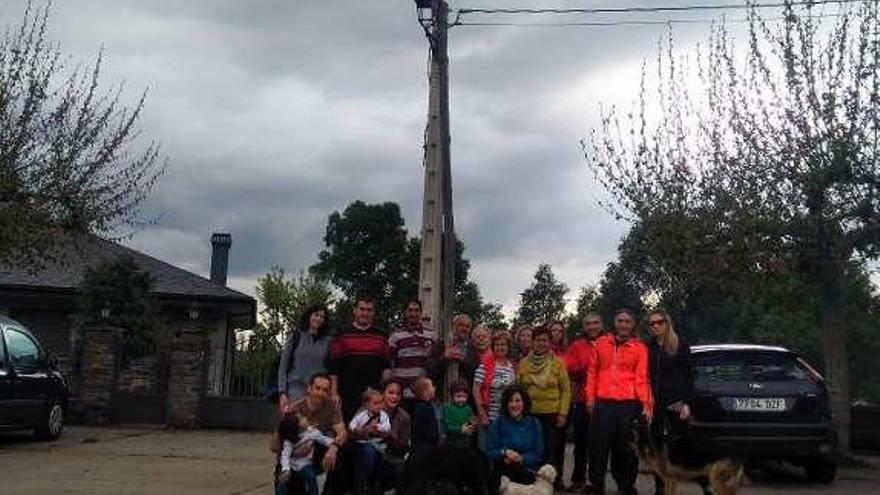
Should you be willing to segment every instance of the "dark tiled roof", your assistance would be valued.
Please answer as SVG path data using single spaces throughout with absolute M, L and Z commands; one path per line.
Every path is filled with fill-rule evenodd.
M 252 297 L 219 284 L 200 276 L 114 242 L 95 236 L 88 236 L 60 243 L 65 253 L 65 262 L 53 263 L 34 274 L 24 269 L 0 266 L 0 287 L 17 287 L 35 289 L 73 290 L 80 286 L 86 268 L 93 267 L 106 260 L 127 256 L 133 258 L 136 264 L 153 275 L 155 280 L 154 293 L 162 295 L 222 300 L 255 304 Z

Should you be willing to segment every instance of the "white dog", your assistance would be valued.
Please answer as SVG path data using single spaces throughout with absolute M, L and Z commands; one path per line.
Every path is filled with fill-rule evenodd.
M 554 491 L 554 485 L 557 475 L 555 468 L 551 464 L 546 464 L 540 468 L 536 474 L 536 481 L 532 484 L 528 485 L 512 482 L 505 476 L 501 476 L 501 482 L 499 491 L 499 495 L 553 495 Z

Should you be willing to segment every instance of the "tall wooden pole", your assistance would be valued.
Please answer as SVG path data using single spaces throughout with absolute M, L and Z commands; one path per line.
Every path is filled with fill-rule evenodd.
M 426 318 L 430 319 L 429 324 L 448 345 L 452 343 L 451 322 L 454 309 L 455 247 L 454 223 L 452 203 L 447 42 L 448 16 L 448 6 L 444 0 L 431 0 L 431 22 L 427 29 L 431 50 L 429 109 L 428 129 L 426 134 L 423 209 L 419 293 Z M 453 363 L 447 370 L 446 384 L 458 378 L 458 366 Z

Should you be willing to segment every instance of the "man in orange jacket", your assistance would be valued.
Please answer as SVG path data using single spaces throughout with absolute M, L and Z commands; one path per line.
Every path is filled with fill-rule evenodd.
M 653 401 L 648 380 L 648 351 L 646 345 L 635 335 L 636 315 L 631 309 L 618 309 L 614 316 L 614 332 L 600 337 L 594 342 L 592 358 L 589 362 L 585 395 L 587 409 L 591 416 L 589 454 L 589 479 L 588 494 L 604 494 L 605 473 L 610 451 L 612 476 L 621 495 L 636 495 L 635 483 L 638 473 L 638 459 L 628 444 L 627 433 L 632 422 L 641 413 L 650 423 L 653 412 Z
M 595 312 L 588 312 L 582 320 L 582 335 L 578 336 L 570 345 L 564 357 L 572 384 L 573 391 L 570 417 L 574 432 L 574 463 L 571 478 L 572 486 L 566 491 L 575 492 L 581 492 L 585 487 L 586 481 L 587 450 L 589 434 L 589 416 L 586 411 L 586 385 L 588 366 L 593 356 L 593 343 L 603 332 L 604 326 L 600 315 Z

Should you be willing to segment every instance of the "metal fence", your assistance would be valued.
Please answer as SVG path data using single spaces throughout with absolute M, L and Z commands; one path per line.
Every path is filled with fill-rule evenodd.
M 233 356 L 232 371 L 228 389 L 224 395 L 232 397 L 259 397 L 268 398 L 276 391 L 277 371 L 279 356 L 279 350 L 272 348 L 265 348 L 251 349 L 246 347 L 236 349 Z
M 199 423 L 201 427 L 215 428 L 255 430 L 271 430 L 277 421 L 277 410 L 273 402 L 276 385 L 279 350 L 269 346 L 261 348 L 250 348 L 247 342 L 239 341 L 233 353 L 227 378 L 220 390 L 210 390 L 201 400 Z M 209 370 L 209 376 L 214 375 L 219 377 L 222 372 L 222 363 L 211 363 L 213 370 Z

